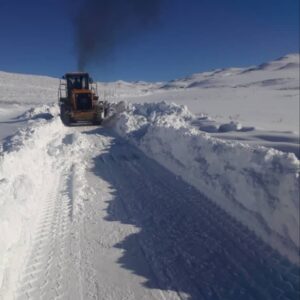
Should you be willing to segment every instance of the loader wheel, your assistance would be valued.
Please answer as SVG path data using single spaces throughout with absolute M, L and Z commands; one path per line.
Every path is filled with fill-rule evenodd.
M 60 110 L 60 115 L 62 122 L 65 126 L 69 126 L 71 122 L 71 117 L 70 119 L 69 110 L 64 106 L 66 105 L 61 105 Z
M 104 117 L 106 118 L 107 117 L 109 112 L 109 108 L 107 106 L 104 110 Z
M 94 120 L 93 123 L 93 125 L 101 125 L 102 123 L 102 121 L 96 120 Z

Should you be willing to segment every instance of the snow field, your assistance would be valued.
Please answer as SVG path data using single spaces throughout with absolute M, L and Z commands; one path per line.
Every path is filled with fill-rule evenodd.
M 4 143 L 0 163 L 0 231 L 5 233 L 0 241 L 1 267 L 0 298 L 12 299 L 14 295 L 31 299 L 65 297 L 76 299 L 97 297 L 100 288 L 103 299 L 119 299 L 124 296 L 139 300 L 143 294 L 146 299 L 189 299 L 189 295 L 199 298 L 202 292 L 212 299 L 225 299 L 231 292 L 238 296 L 243 290 L 250 295 L 266 295 L 265 299 L 274 299 L 270 296 L 280 286 L 282 294 L 295 296 L 299 290 L 296 271 L 276 253 L 264 245 L 241 224 L 228 217 L 218 206 L 245 225 L 293 262 L 298 262 L 299 243 L 296 230 L 299 224 L 298 180 L 299 162 L 294 155 L 270 149 L 221 140 L 193 127 L 195 117 L 186 107 L 167 103 L 131 104 L 119 103 L 113 104 L 112 110 L 115 114 L 104 126 L 111 127 L 129 142 L 124 141 L 108 128 L 94 127 L 64 127 L 59 119 L 57 106 L 46 105 L 32 109 L 19 117 L 28 121 L 26 127 Z M 161 291 L 145 289 L 145 277 L 150 288 L 159 278 L 160 285 L 154 285 Z M 137 263 L 137 256 L 132 256 L 132 247 L 141 250 Z M 251 279 L 255 288 L 252 292 L 247 283 Z M 239 283 L 229 289 L 225 288 L 234 281 Z M 190 247 L 186 240 L 190 241 L 196 248 Z M 159 163 L 145 157 L 142 152 Z M 280 271 L 280 267 L 286 267 L 287 271 Z M 188 184 L 184 184 L 179 177 L 183 178 Z M 218 205 L 213 204 L 204 194 Z
M 204 193 L 230 214 L 243 223 L 274 248 L 295 262 L 299 263 L 299 161 L 294 154 L 281 152 L 274 149 L 269 149 L 259 146 L 251 146 L 237 142 L 231 142 L 214 138 L 203 132 L 191 127 L 190 123 L 193 118 L 186 107 L 163 102 L 155 104 L 130 104 L 124 112 L 118 115 L 113 126 L 119 134 L 141 149 L 146 154 L 174 173 L 180 176 L 186 181 Z
M 52 101 L 57 98 L 57 88 L 59 83 L 59 79 L 44 76 L 28 75 L 8 73 L 0 71 L 0 87 L 2 92 L 0 96 L 0 104 L 21 104 L 19 105 L 27 104 L 34 105 L 42 103 L 40 102 Z
M 255 240 L 254 235 L 237 222 L 229 221 L 221 207 L 293 262 L 299 263 L 299 160 L 290 152 L 299 153 L 299 98 L 299 53 L 258 66 L 244 69 L 232 68 L 201 73 L 168 82 L 154 83 L 122 81 L 98 84 L 100 98 L 112 101 L 128 100 L 134 104 L 117 103 L 113 108 L 116 115 L 108 122 L 119 134 L 167 169 L 162 168 L 108 129 L 65 128 L 58 118 L 58 106 L 49 104 L 57 101 L 58 79 L 42 76 L 0 73 L 0 182 L 0 299 L 12 299 L 14 294 L 27 299 L 51 299 L 67 296 L 71 299 L 96 297 L 99 286 L 103 299 L 140 298 L 150 299 L 151 292 L 141 288 L 146 277 L 150 284 L 156 281 L 151 275 L 141 272 L 141 278 L 132 278 L 140 269 L 136 267 L 138 260 L 151 267 L 163 284 L 159 289 L 172 286 L 175 288 L 157 299 L 200 298 L 198 288 L 206 285 L 212 271 L 208 293 L 219 291 L 219 298 L 212 294 L 211 299 L 226 299 L 227 288 L 237 278 L 232 270 L 226 271 L 228 263 L 247 282 L 251 280 L 267 290 L 264 299 L 270 294 L 292 299 L 299 294 L 299 272 L 281 272 L 281 267 L 290 268 L 281 257 Z M 146 259 L 130 256 L 133 244 L 146 255 Z M 197 254 L 182 241 L 182 237 L 200 247 Z M 216 206 L 196 192 L 191 185 L 214 201 Z M 244 291 L 251 293 L 242 282 L 234 292 Z M 117 256 L 125 263 L 121 271 L 115 263 Z M 107 222 L 107 210 L 118 214 L 108 213 L 117 223 Z M 282 149 L 286 153 L 262 147 L 256 144 Z M 112 248 L 116 243 L 121 245 L 120 253 Z M 188 183 L 182 189 L 179 176 Z M 173 252 L 184 258 L 179 264 Z M 170 252 L 161 247 L 171 244 Z M 214 254 L 209 257 L 206 267 L 205 263 L 208 253 Z M 94 161 L 98 169 L 92 171 Z M 173 105 L 172 101 L 186 106 Z M 127 224 L 132 216 L 133 224 Z M 195 277 L 194 284 L 189 280 Z M 240 143 L 233 139 L 245 141 Z

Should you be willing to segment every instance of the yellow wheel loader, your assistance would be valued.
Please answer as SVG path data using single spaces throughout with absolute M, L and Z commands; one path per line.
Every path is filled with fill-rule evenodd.
M 60 81 L 59 89 L 58 93 L 61 119 L 64 125 L 68 126 L 77 123 L 83 124 L 88 122 L 99 126 L 107 116 L 109 107 L 107 101 L 99 101 L 97 86 L 89 75 L 88 73 L 78 72 L 76 73 L 68 73 L 64 75 Z

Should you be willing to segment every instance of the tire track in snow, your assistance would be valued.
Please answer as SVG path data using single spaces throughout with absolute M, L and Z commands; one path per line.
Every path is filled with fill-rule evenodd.
M 71 152 L 74 141 L 74 137 L 72 133 L 65 136 L 59 136 L 49 143 L 49 152 L 57 157 L 56 166 L 61 172 L 60 176 L 53 182 L 49 182 L 52 187 L 52 191 L 49 195 L 40 215 L 38 225 L 27 261 L 26 266 L 21 275 L 16 293 L 16 299 L 65 299 L 65 297 L 74 297 L 82 294 L 80 264 L 80 255 L 78 225 L 79 221 L 73 222 L 76 176 L 76 164 L 69 160 L 64 161 L 64 154 Z
M 134 226 L 127 226 L 118 222 L 110 222 L 106 220 L 107 214 L 108 201 L 112 196 L 112 191 L 107 183 L 89 170 L 86 175 L 89 183 L 94 189 L 93 200 L 85 203 L 85 210 L 81 229 L 83 261 L 83 265 L 82 274 L 84 278 L 84 299 L 114 300 L 125 299 L 147 300 L 152 299 L 169 299 L 178 300 L 178 298 L 164 298 L 164 291 L 151 291 L 143 286 L 143 278 L 127 271 L 120 267 L 116 260 L 123 254 L 114 246 L 126 237 L 137 232 Z M 105 153 L 112 140 L 112 136 L 102 135 L 98 134 L 99 127 L 95 130 L 89 130 L 83 133 L 89 135 L 90 146 L 87 150 L 90 162 L 88 167 L 92 167 L 93 163 L 92 158 L 101 153 Z M 144 258 L 141 255 L 141 249 L 137 249 L 136 245 L 132 245 L 135 260 L 137 265 L 141 268 L 149 269 Z M 92 286 L 93 292 L 89 291 Z M 109 169 L 110 165 L 105 165 Z
M 65 289 L 63 276 L 66 270 L 65 266 L 68 260 L 67 254 L 69 250 L 70 231 L 72 206 L 70 203 L 72 199 L 65 186 L 70 183 L 70 178 L 68 174 L 64 174 L 61 178 L 58 178 L 57 183 L 59 187 L 58 191 L 54 188 L 54 193 L 50 196 L 46 206 L 41 216 L 41 221 L 36 234 L 30 257 L 28 261 L 17 292 L 17 299 L 56 299 L 63 298 Z
M 101 156 L 100 160 L 104 164 L 107 171 L 112 177 L 116 177 L 116 169 L 114 168 L 114 164 L 122 164 L 123 161 L 130 161 L 131 158 L 128 158 L 125 154 L 120 157 L 116 156 L 113 154 L 109 154 L 107 155 Z M 147 266 L 148 271 L 152 279 L 159 287 L 160 283 L 159 279 L 157 276 L 156 272 L 155 272 L 151 263 L 148 259 L 140 240 L 138 238 L 134 238 L 132 244 L 138 247 L 140 253 L 143 259 Z M 164 300 L 168 299 L 173 300 L 186 299 L 185 294 L 182 298 L 177 290 L 176 293 L 171 291 L 167 291 L 159 290 L 158 295 L 152 295 L 151 294 L 151 299 L 157 299 L 157 297 Z M 126 223 L 131 222 L 135 225 L 135 219 L 125 203 L 122 198 L 120 202 L 120 207 L 118 207 L 118 213 L 121 213 L 123 219 L 127 219 Z M 133 294 L 131 299 L 138 299 Z M 131 236 L 135 234 L 136 230 L 131 232 Z M 145 298 L 147 300 L 150 295 L 146 295 Z M 133 157 L 133 159 L 137 159 L 139 157 Z M 112 299 L 118 299 L 117 297 Z M 111 208 L 106 208 L 109 210 Z

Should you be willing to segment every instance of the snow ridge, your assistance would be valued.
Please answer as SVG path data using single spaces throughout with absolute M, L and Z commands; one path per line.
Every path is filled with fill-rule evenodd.
M 274 149 L 269 149 L 259 146 L 251 146 L 235 142 L 224 141 L 213 137 L 190 126 L 192 115 L 186 107 L 163 102 L 155 104 L 146 104 L 128 105 L 127 109 L 116 118 L 114 125 L 117 133 L 137 146 L 150 157 L 156 160 L 162 165 L 184 179 L 205 194 L 234 217 L 246 225 L 274 248 L 290 258 L 293 262 L 298 262 L 299 245 L 299 161 L 294 154 L 281 152 Z
M 11 293 L 18 280 L 17 276 L 26 265 L 26 252 L 32 244 L 40 219 L 49 203 L 47 202 L 56 191 L 55 183 L 61 178 L 63 173 L 70 173 L 77 178 L 76 183 L 79 191 L 73 192 L 72 186 L 68 188 L 71 196 L 69 211 L 70 216 L 77 215 L 81 208 L 81 201 L 85 196 L 86 189 L 84 175 L 85 165 L 81 148 L 87 146 L 84 136 L 76 132 L 70 135 L 66 135 L 68 129 L 62 125 L 58 116 L 50 119 L 38 117 L 43 116 L 54 108 L 45 106 L 28 111 L 24 116 L 31 116 L 32 120 L 28 121 L 28 126 L 21 130 L 6 143 L 6 147 L 0 153 L 0 281 L 0 298 L 12 297 Z

